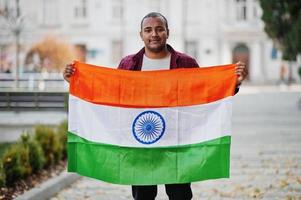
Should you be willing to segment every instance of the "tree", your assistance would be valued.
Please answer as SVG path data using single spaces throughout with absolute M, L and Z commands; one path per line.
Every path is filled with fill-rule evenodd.
M 260 0 L 260 4 L 262 8 L 263 12 L 262 19 L 265 24 L 265 31 L 267 34 L 273 41 L 277 49 L 281 50 L 283 54 L 282 59 L 289 61 L 296 61 L 297 56 L 301 53 L 301 0 Z M 293 81 L 292 80 L 292 70 L 290 64 L 289 73 L 289 82 Z
M 66 64 L 73 60 L 78 58 L 75 55 L 74 47 L 66 42 L 57 38 L 53 36 L 46 36 L 46 37 L 39 41 L 34 44 L 33 45 L 30 49 L 26 56 L 26 64 L 28 64 L 32 63 L 34 59 L 33 60 L 34 55 L 37 55 L 39 59 L 39 63 L 34 64 L 38 64 L 40 68 L 44 68 L 48 70 L 49 71 L 60 71 L 61 68 L 65 67 Z

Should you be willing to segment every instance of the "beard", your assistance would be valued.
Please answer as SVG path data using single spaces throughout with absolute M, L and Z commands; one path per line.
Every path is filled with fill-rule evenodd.
M 166 48 L 166 43 L 165 43 L 158 45 L 154 46 L 150 45 L 146 45 L 146 48 L 150 51 L 156 53 L 158 53 L 162 51 Z

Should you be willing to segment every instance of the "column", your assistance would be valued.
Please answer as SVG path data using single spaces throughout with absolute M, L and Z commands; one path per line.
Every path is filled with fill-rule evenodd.
M 253 83 L 263 83 L 264 79 L 264 76 L 262 68 L 263 68 L 261 60 L 261 46 L 259 42 L 255 42 L 250 45 L 250 62 L 249 71 L 250 81 Z

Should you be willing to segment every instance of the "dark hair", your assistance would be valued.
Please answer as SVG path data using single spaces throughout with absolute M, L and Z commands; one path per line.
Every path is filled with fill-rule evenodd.
M 153 12 L 149 13 L 143 17 L 143 19 L 141 21 L 141 28 L 142 30 L 143 22 L 146 18 L 151 18 L 151 17 L 155 18 L 156 17 L 160 17 L 164 20 L 167 31 L 168 29 L 168 24 L 167 19 L 160 13 L 156 12 Z

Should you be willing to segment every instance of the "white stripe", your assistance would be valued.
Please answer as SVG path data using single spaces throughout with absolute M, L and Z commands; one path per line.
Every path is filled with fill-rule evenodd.
M 231 96 L 224 99 L 211 103 L 201 105 L 180 107 L 164 108 L 127 108 L 107 106 L 90 103 L 69 94 L 69 131 L 79 136 L 91 141 L 96 142 L 120 146 L 137 147 L 157 147 L 182 145 L 198 143 L 232 134 L 231 133 L 232 100 Z M 142 112 L 150 110 L 160 113 L 165 120 L 166 126 L 165 132 L 159 140 L 152 144 L 144 144 L 139 142 L 134 136 L 132 130 L 132 126 L 135 119 Z

